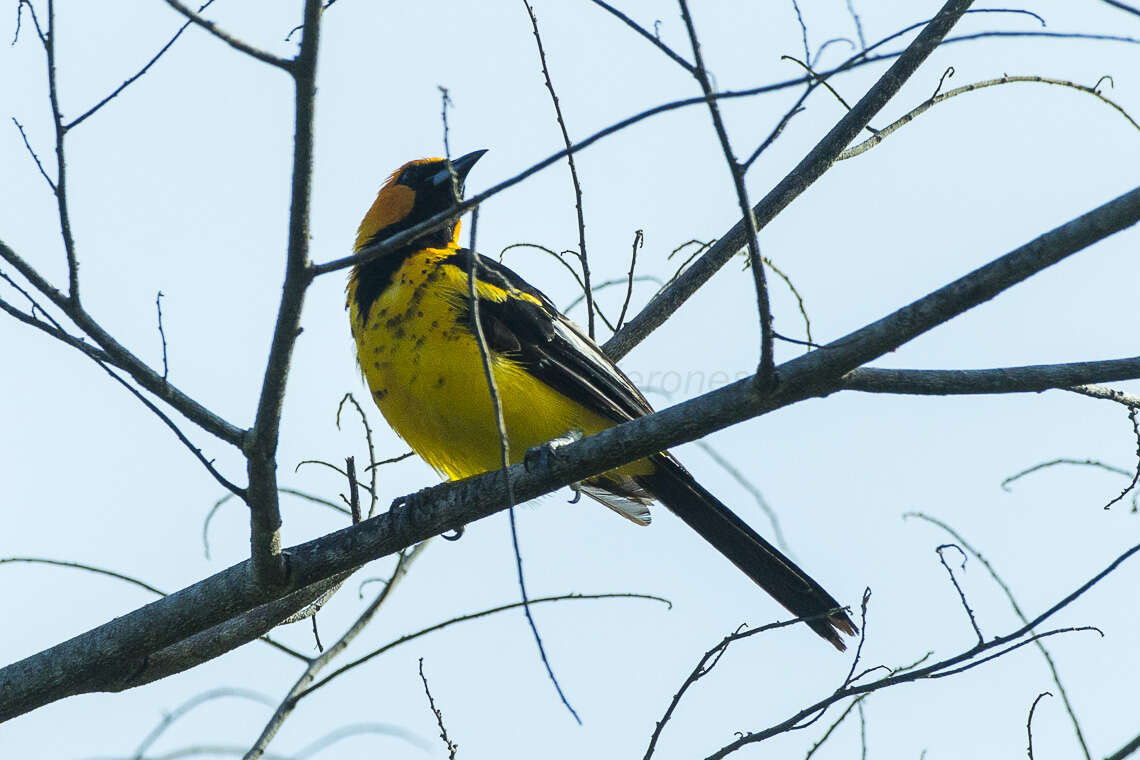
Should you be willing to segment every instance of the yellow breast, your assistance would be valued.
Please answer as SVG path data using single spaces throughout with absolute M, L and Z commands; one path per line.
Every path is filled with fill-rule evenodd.
M 432 467 L 453 480 L 500 467 L 500 437 L 479 347 L 462 306 L 469 288 L 467 275 L 454 265 L 440 265 L 441 260 L 455 253 L 455 248 L 423 249 L 407 258 L 369 310 L 366 321 L 362 323 L 354 296 L 355 281 L 349 287 L 350 316 L 359 362 L 376 403 L 392 428 Z M 502 406 L 512 462 L 520 462 L 528 449 L 575 431 L 588 435 L 611 426 L 613 422 L 577 404 L 527 373 L 518 363 L 503 355 L 491 353 L 492 371 Z M 480 281 L 480 295 L 497 301 L 507 297 L 507 293 Z

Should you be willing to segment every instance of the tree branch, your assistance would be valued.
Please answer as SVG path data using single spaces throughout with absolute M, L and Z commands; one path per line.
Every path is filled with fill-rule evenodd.
M 1136 378 L 1140 373 L 1140 356 L 1121 359 L 986 369 L 951 370 L 890 369 L 862 367 L 847 374 L 841 381 L 840 389 L 865 392 L 922 395 L 998 394 L 1002 393 L 1033 392 L 1081 385 L 1092 382 L 1091 378 L 1097 378 L 1096 382 L 1106 382 Z
M 421 542 L 409 552 L 401 555 L 390 577 L 381 591 L 336 643 L 311 660 L 291 689 L 282 700 L 256 740 L 245 756 L 245 760 L 256 760 L 263 756 L 269 743 L 295 708 L 301 694 L 315 679 L 318 673 L 344 650 L 369 623 L 407 572 L 411 565 L 427 546 L 427 542 Z
M 253 609 L 418 542 L 508 508 L 507 482 L 514 498 L 520 502 L 809 397 L 824 396 L 842 388 L 842 378 L 858 366 L 884 354 L 1098 240 L 1140 221 L 1140 187 L 1046 234 L 881 319 L 812 352 L 786 362 L 778 368 L 781 384 L 771 392 L 759 392 L 752 376 L 648 416 L 628 422 L 560 448 L 560 456 L 538 466 L 512 465 L 505 479 L 501 470 L 459 481 L 443 483 L 397 501 L 387 513 L 287 550 L 290 572 L 280 588 L 268 588 L 252 581 L 248 561 L 231 567 L 170 596 L 126 614 L 74 638 L 0 670 L 0 722 L 66 696 L 110 688 L 130 680 L 131 672 L 147 665 L 149 655 Z
M 751 203 L 744 180 L 746 166 L 738 161 L 732 148 L 701 53 L 698 35 L 686 0 L 678 0 L 690 41 L 695 63 L 693 74 L 701 89 L 706 101 L 717 137 L 731 174 L 741 214 L 752 273 L 760 322 L 761 336 L 759 367 L 757 374 L 762 388 L 767 388 L 775 384 L 774 345 L 771 312 L 766 278 L 758 240 L 758 229 L 756 220 L 751 211 Z
M 203 29 L 211 35 L 237 50 L 263 62 L 292 73 L 296 61 L 279 57 L 255 47 L 220 28 L 217 24 L 201 16 L 177 0 L 166 0 L 167 4 L 191 22 Z
M 38 291 L 56 306 L 81 330 L 96 342 L 106 354 L 105 360 L 128 373 L 138 384 L 204 430 L 235 446 L 241 446 L 246 432 L 222 418 L 168 382 L 158 373 L 123 346 L 104 330 L 98 322 L 80 306 L 58 290 L 10 247 L 0 240 L 0 257 L 7 262 Z M 93 356 L 90 350 L 80 349 Z
M 752 208 L 756 227 L 761 229 L 824 173 L 834 162 L 839 154 L 861 131 L 934 50 L 971 4 L 973 0 L 950 0 L 876 83 L 785 178 Z M 747 239 L 746 219 L 742 218 L 737 224 L 670 285 L 656 295 L 647 306 L 604 345 L 605 352 L 616 361 L 666 320 L 743 246 Z
M 282 407 L 290 362 L 300 328 L 300 316 L 305 294 L 311 279 L 309 255 L 309 233 L 312 177 L 314 112 L 321 4 L 318 0 L 306 0 L 300 53 L 289 69 L 295 80 L 295 127 L 287 260 L 283 290 L 254 423 L 243 449 L 247 459 L 249 483 L 247 501 L 251 510 L 251 556 L 254 579 L 261 584 L 271 586 L 282 584 L 288 571 L 281 553 L 281 522 L 276 475 L 276 456 Z

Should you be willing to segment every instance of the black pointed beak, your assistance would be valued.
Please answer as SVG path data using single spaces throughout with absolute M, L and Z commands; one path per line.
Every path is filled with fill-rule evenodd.
M 474 165 L 487 151 L 486 149 L 480 149 L 467 154 L 450 162 L 451 167 L 454 171 L 460 190 L 462 189 L 466 176 Z M 451 181 L 451 173 L 445 168 L 432 177 L 431 183 L 437 186 Z

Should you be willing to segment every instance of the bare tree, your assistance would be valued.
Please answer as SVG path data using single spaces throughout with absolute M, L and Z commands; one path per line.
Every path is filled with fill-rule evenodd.
M 578 137 L 579 123 L 558 96 L 558 67 L 548 59 L 542 6 L 520 6 L 563 147 L 461 201 L 452 210 L 350 256 L 314 254 L 313 203 L 320 198 L 318 115 L 324 105 L 322 25 L 352 23 L 353 5 L 306 0 L 298 24 L 280 44 L 248 42 L 266 36 L 264 23 L 233 17 L 261 33 L 232 32 L 206 15 L 224 9 L 165 1 L 184 21 L 136 72 L 75 116 L 60 62 L 67 36 L 68 6 L 18 0 L 15 46 L 39 48 L 49 121 L 32 129 L 12 120 L 28 160 L 9 171 L 9 184 L 31 193 L 37 174 L 50 191 L 59 225 L 59 255 L 6 230 L 0 242 L 0 307 L 9 318 L 94 363 L 165 427 L 225 494 L 249 509 L 249 558 L 168 594 L 105 563 L 25 555 L 0 558 L 1 563 L 56 563 L 133 583 L 159 598 L 0 668 L 0 721 L 12 720 L 71 696 L 132 689 L 193 669 L 257 640 L 299 663 L 283 696 L 267 698 L 262 690 L 213 690 L 189 701 L 142 740 L 133 756 L 144 758 L 169 724 L 205 702 L 236 697 L 273 705 L 273 713 L 241 747 L 200 743 L 183 752 L 273 757 L 271 743 L 297 706 L 328 683 L 395 648 L 457 624 L 509 610 L 606 598 L 666 600 L 622 585 L 602 593 L 536 594 L 489 607 L 453 606 L 442 621 L 420 626 L 327 671 L 384 609 L 430 540 L 598 473 L 750 420 L 843 391 L 910 396 L 1025 394 L 1059 388 L 1127 414 L 1140 456 L 1139 397 L 1103 383 L 1140 379 L 1140 357 L 1072 355 L 1053 363 L 976 368 L 886 368 L 871 363 L 1113 235 L 1129 235 L 1140 217 L 1140 186 L 1104 194 L 1095 209 L 1073 208 L 1010 244 L 992 244 L 982 266 L 956 268 L 953 275 L 910 301 L 864 303 L 874 318 L 851 330 L 812 330 L 804 297 L 763 248 L 767 228 L 836 165 L 887 143 L 948 100 L 1028 84 L 1057 88 L 1107 110 L 1140 131 L 1132 116 L 1097 83 L 1037 73 L 996 75 L 951 88 L 952 69 L 931 70 L 930 56 L 954 42 L 1044 44 L 1047 38 L 1080 39 L 1084 45 L 1137 43 L 1128 36 L 1005 27 L 967 0 L 949 0 L 926 18 L 898 19 L 895 30 L 875 41 L 851 2 L 827 12 L 850 22 L 856 34 L 812 48 L 812 27 L 794 1 L 797 36 L 783 53 L 795 75 L 745 88 L 717 82 L 706 30 L 717 10 L 680 0 L 669 33 L 601 0 L 574 11 L 628 33 L 631 46 L 655 56 L 677 82 L 677 96 Z M 617 361 L 651 335 L 731 262 L 743 260 L 752 298 L 733 306 L 740 347 L 754 369 L 741 379 L 560 449 L 559 456 L 400 496 L 383 510 L 384 467 L 405 457 L 378 451 L 368 415 L 353 399 L 369 461 L 331 464 L 342 500 L 285 485 L 280 478 L 283 418 L 307 296 L 354 264 L 377 258 L 565 161 L 573 190 L 576 251 L 533 245 L 570 270 L 582 292 L 590 334 L 611 330 L 603 349 Z M 292 86 L 292 150 L 286 234 L 277 244 L 285 269 L 263 363 L 253 349 L 244 357 L 261 377 L 255 403 L 245 411 L 231 399 L 209 400 L 173 372 L 180 344 L 164 318 L 162 292 L 152 298 L 162 359 L 149 361 L 136 336 L 100 317 L 108 296 L 87 287 L 84 235 L 93 225 L 74 198 L 83 162 L 69 162 L 83 135 L 125 97 L 135 97 L 192 36 L 208 50 L 267 67 Z M 678 267 L 661 255 L 654 264 L 677 272 L 670 278 L 638 275 L 646 259 L 640 228 L 620 277 L 599 280 L 598 245 L 586 248 L 590 187 L 581 152 L 662 114 L 703 111 L 731 202 L 732 224 Z M 1087 739 L 1043 639 L 1096 630 L 1097 619 L 1072 624 L 1053 619 L 1114 571 L 1136 572 L 1126 561 L 1140 548 L 1098 551 L 1099 567 L 1048 585 L 1052 593 L 1024 612 L 1005 586 L 1019 622 L 999 627 L 974 611 L 953 548 L 995 570 L 953 527 L 940 523 L 956 543 L 938 547 L 945 571 L 974 634 L 948 654 L 865 665 L 862 638 L 847 671 L 827 692 L 801 698 L 788 714 L 755 716 L 736 738 L 708 733 L 699 737 L 709 757 L 723 757 L 754 743 L 813 726 L 835 705 L 840 712 L 809 755 L 853 712 L 863 721 L 866 698 L 895 686 L 962 674 L 1030 644 L 1041 650 L 1085 757 L 1124 743 Z M 693 686 L 733 650 L 749 647 L 779 623 L 731 630 L 666 697 L 656 726 L 633 727 L 649 740 L 645 758 L 662 751 Z M 378 592 L 325 647 L 316 615 L 333 596 L 352 597 L 346 580 L 367 562 L 394 557 Z M 419 659 L 419 678 L 448 756 L 471 744 L 459 726 L 466 705 L 440 692 L 435 668 Z M 284 496 L 345 513 L 346 526 L 289 547 L 282 539 Z M 769 150 L 810 122 L 822 131 L 775 182 L 756 175 Z M 419 741 L 398 725 L 332 722 L 338 728 L 290 757 L 305 757 L 354 735 L 380 734 Z M 730 108 L 774 94 L 795 98 L 766 111 L 761 133 L 731 129 Z M 310 656 L 270 635 L 275 627 L 307 619 L 320 652 Z M 883 110 L 917 76 L 936 84 L 888 123 Z M 1023 713 L 1030 746 L 1049 706 L 1035 687 Z M 426 34 L 424 54 L 465 57 L 454 41 Z M 1102 499 L 1106 508 L 1126 504 L 1140 469 L 1116 467 L 1125 477 L 1119 497 Z M 774 289 L 789 284 L 800 311 L 778 314 Z M 863 637 L 875 637 L 875 608 L 868 591 L 862 600 Z M 654 279 L 665 284 L 638 310 L 635 284 Z M 1107 2 L 1121 24 L 1140 29 L 1135 8 Z M 443 141 L 454 140 L 448 90 L 443 91 Z M 959 31 L 964 18 L 976 10 L 987 26 Z M 600 295 L 610 285 L 623 292 L 609 312 Z M 850 49 L 845 58 L 823 55 L 833 42 Z M 11 366 L 28 367 L 37 357 L 11 354 Z M 802 313 L 806 340 L 787 334 Z M 986 549 L 1012 565 L 1018 553 Z M 34 625 L 35 611 L 20 611 L 20 623 Z M 1133 739 L 1113 755 L 1123 758 L 1137 747 Z M 559 663 L 553 656 L 547 670 L 557 680 Z M 1040 18 L 1024 9 L 1005 15 Z M 704 192 L 677 186 L 669 193 Z

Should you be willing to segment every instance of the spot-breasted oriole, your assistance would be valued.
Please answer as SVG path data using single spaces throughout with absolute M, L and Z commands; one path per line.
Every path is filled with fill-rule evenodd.
M 429 465 L 450 479 L 459 479 L 499 468 L 501 460 L 500 434 L 474 328 L 469 293 L 470 253 L 457 245 L 460 224 L 458 216 L 443 227 L 352 269 L 347 289 L 347 306 L 360 365 L 376 403 L 389 424 Z M 548 298 L 511 270 L 490 258 L 478 256 L 477 280 L 478 313 L 501 404 L 512 462 L 521 461 L 528 450 L 568 435 L 587 435 L 652 412 L 650 404 L 632 383 L 582 330 L 560 313 Z M 811 618 L 810 627 L 840 650 L 846 648 L 839 634 L 856 634 L 854 623 L 825 590 L 700 485 L 669 453 L 661 453 L 594 477 L 579 485 L 585 493 L 641 526 L 650 523 L 649 504 L 655 500 L 665 505 L 793 614 Z M 476 151 L 451 162 L 436 158 L 410 161 L 390 176 L 360 224 L 355 241 L 356 251 L 451 208 L 469 171 L 485 151 Z

